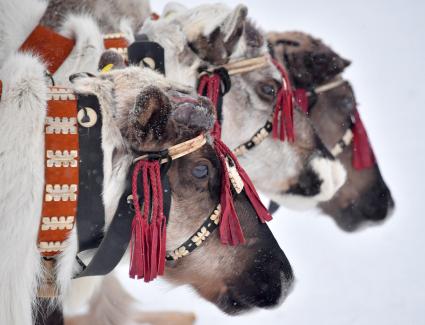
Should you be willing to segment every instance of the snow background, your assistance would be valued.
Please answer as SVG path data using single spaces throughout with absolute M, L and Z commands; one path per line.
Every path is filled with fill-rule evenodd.
M 345 74 L 354 86 L 361 113 L 380 164 L 381 170 L 392 191 L 396 204 L 396 210 L 391 219 L 383 225 L 352 234 L 341 232 L 329 218 L 315 211 L 302 213 L 281 209 L 270 226 L 293 266 L 297 279 L 296 288 L 284 304 L 275 310 L 256 311 L 244 316 L 230 317 L 223 314 L 213 305 L 199 298 L 188 288 L 172 288 L 162 281 L 146 284 L 128 279 L 125 269 L 120 270 L 124 284 L 139 299 L 144 310 L 179 310 L 194 311 L 198 317 L 197 324 L 313 324 L 425 324 L 425 233 L 425 215 L 422 211 L 424 196 L 424 173 L 421 167 L 425 166 L 424 137 L 419 131 L 424 127 L 425 111 L 419 104 L 421 90 L 425 88 L 424 74 L 425 70 L 425 40 L 423 34 L 425 30 L 425 1 L 382 1 L 374 0 L 342 1 L 336 0 L 252 1 L 227 1 L 230 6 L 243 2 L 249 6 L 249 15 L 266 30 L 303 30 L 321 38 L 340 54 L 353 62 Z M 152 9 L 160 13 L 167 1 L 153 0 Z M 185 0 L 186 6 L 193 6 L 206 1 Z

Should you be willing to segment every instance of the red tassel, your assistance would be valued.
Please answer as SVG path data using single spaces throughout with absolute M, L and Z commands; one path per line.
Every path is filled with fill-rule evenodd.
M 372 147 L 371 147 L 366 130 L 361 119 L 358 111 L 356 109 L 355 115 L 355 119 L 354 124 L 352 128 L 353 134 L 353 156 L 352 163 L 354 168 L 358 170 L 369 168 L 374 166 L 376 162 Z
M 306 114 L 308 114 L 309 113 L 308 108 L 308 99 L 307 92 L 306 90 L 301 88 L 296 88 L 293 93 L 294 95 L 295 101 L 300 109 Z
M 217 109 L 221 84 L 221 78 L 219 74 L 215 73 L 211 75 L 203 74 L 200 79 L 198 89 L 198 95 L 205 96 L 209 98 L 213 104 L 214 108 Z M 210 135 L 221 138 L 221 127 L 220 122 L 218 119 L 217 111 L 215 111 L 216 117 L 214 125 Z
M 260 199 L 258 194 L 250 178 L 246 172 L 239 163 L 236 156 L 234 154 L 220 139 L 219 141 L 215 140 L 215 146 L 219 146 L 221 151 L 223 152 L 231 158 L 235 164 L 238 172 L 243 181 L 244 185 L 244 190 L 257 214 L 261 222 L 265 223 L 266 222 L 272 220 L 272 217 L 268 210 L 264 205 Z
M 288 75 L 284 68 L 274 59 L 272 61 L 277 68 L 281 74 L 283 83 L 282 86 L 277 95 L 277 99 L 276 104 L 274 111 L 273 122 L 273 128 L 272 132 L 273 138 L 283 141 L 286 139 L 291 142 L 295 141 L 294 140 L 293 111 L 293 97 L 292 89 Z
M 139 161 L 134 168 L 132 180 L 132 192 L 135 211 L 135 215 L 132 225 L 132 235 L 130 249 L 130 269 L 129 274 L 131 278 L 143 278 L 146 283 L 163 274 L 165 265 L 165 237 L 166 233 L 165 222 L 165 217 L 162 210 L 163 209 L 162 186 L 160 176 L 159 161 Z M 143 205 L 143 214 L 141 211 L 137 191 L 138 175 L 142 171 L 144 200 Z M 152 205 L 151 202 L 151 190 L 152 192 Z M 150 207 L 153 208 L 150 214 Z
M 235 164 L 237 170 L 244 184 L 244 189 L 246 194 L 257 214 L 261 222 L 271 221 L 272 217 L 261 201 L 248 175 L 240 165 L 236 157 L 232 152 L 221 140 L 216 138 L 214 142 L 214 146 L 218 157 L 221 163 L 223 171 L 222 180 L 222 185 L 220 203 L 222 207 L 222 213 L 220 223 L 220 238 L 222 243 L 225 244 L 235 245 L 246 242 L 245 241 L 233 202 L 230 186 L 230 182 L 226 162 L 227 157 L 231 158 Z
M 226 151 L 228 150 L 220 139 L 216 138 L 214 143 L 214 147 L 221 164 L 223 172 L 221 183 L 221 189 L 220 204 L 222 209 L 219 230 L 221 243 L 235 246 L 237 245 L 245 243 L 245 240 L 233 202 L 233 200 L 229 175 L 226 163 L 227 156 Z
M 155 165 L 156 170 L 156 174 L 160 176 L 156 178 L 158 193 L 158 198 L 157 203 L 158 209 L 157 220 L 156 220 L 158 231 L 158 255 L 159 257 L 157 265 L 157 271 L 158 275 L 163 275 L 165 268 L 166 244 L 166 220 L 165 216 L 163 212 L 163 196 L 162 185 L 160 175 L 160 168 L 159 163 Z

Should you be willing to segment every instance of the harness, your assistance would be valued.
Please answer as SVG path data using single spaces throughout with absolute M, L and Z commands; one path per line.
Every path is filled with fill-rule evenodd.
M 282 77 L 282 86 L 278 92 L 277 97 L 276 104 L 270 117 L 262 127 L 247 141 L 236 147 L 233 151 L 237 157 L 242 155 L 256 146 L 266 139 L 271 133 L 274 139 L 286 141 L 294 142 L 293 113 L 293 99 L 292 88 L 286 71 L 276 60 L 272 59 L 273 64 L 277 67 Z M 221 138 L 222 108 L 222 98 L 230 89 L 231 82 L 229 76 L 250 72 L 263 67 L 267 65 L 270 59 L 268 55 L 265 55 L 254 58 L 232 61 L 219 67 L 205 69 L 201 69 L 199 77 L 198 88 L 198 93 L 210 98 L 215 106 L 218 117 L 214 126 L 214 132 Z
M 69 88 L 53 86 L 48 91 L 48 107 L 45 125 L 45 185 L 43 197 L 42 212 L 37 243 L 42 259 L 45 273 L 37 295 L 45 298 L 57 296 L 55 273 L 55 258 L 66 249 L 69 237 L 76 223 L 78 224 L 78 254 L 76 258 L 82 268 L 75 277 L 102 275 L 111 272 L 120 261 L 126 250 L 130 246 L 130 277 L 141 279 L 148 282 L 163 274 L 166 260 L 176 260 L 189 254 L 203 243 L 214 230 L 219 228 L 222 244 L 236 245 L 245 242 L 233 202 L 233 196 L 244 191 L 261 222 L 266 222 L 272 218 L 262 204 L 249 178 L 231 151 L 218 139 L 214 139 L 214 147 L 222 168 L 221 193 L 220 200 L 211 213 L 190 238 L 177 248 L 166 253 L 166 224 L 169 217 L 171 201 L 171 192 L 166 174 L 174 160 L 200 149 L 206 142 L 206 137 L 202 134 L 194 138 L 158 152 L 133 152 L 137 156 L 133 161 L 126 178 L 126 184 L 114 216 L 105 233 L 105 213 L 102 199 L 103 181 L 103 170 L 99 163 L 104 160 L 101 145 L 102 116 L 99 102 L 94 95 L 76 95 Z M 84 263 L 82 255 L 92 249 L 97 249 L 89 264 Z
M 334 146 L 330 151 L 333 156 L 338 157 L 352 142 L 353 146 L 353 155 L 352 164 L 355 169 L 360 170 L 373 167 L 376 163 L 375 157 L 365 128 L 359 114 L 357 107 L 351 117 L 349 125 L 342 137 Z M 300 106 L 304 113 L 308 114 L 314 106 L 318 95 L 322 94 L 337 88 L 348 83 L 342 77 L 338 76 L 329 82 L 309 90 L 301 89 L 295 89 L 296 96 L 295 100 Z
M 354 113 L 351 117 L 350 125 L 342 137 L 334 146 L 331 150 L 332 155 L 335 157 L 339 156 L 344 150 L 348 146 L 353 142 L 353 153 L 352 164 L 355 169 L 360 170 L 373 167 L 376 163 L 376 160 L 365 128 L 356 107 Z M 310 89 L 306 89 L 298 88 L 294 90 L 295 101 L 304 113 L 308 114 L 317 101 L 317 96 L 344 85 L 347 81 L 340 76 L 336 76 L 334 79 L 326 83 Z M 283 39 L 276 43 L 284 46 L 284 51 L 283 58 L 287 66 L 289 66 L 289 62 L 285 45 L 299 46 L 299 42 Z M 271 46 L 269 46 L 270 51 L 273 56 L 273 50 Z
M 200 149 L 206 142 L 206 137 L 202 134 L 192 139 L 158 152 L 141 153 L 134 161 L 128 173 L 126 187 L 119 201 L 118 208 L 105 234 L 103 230 L 105 217 L 101 193 L 103 188 L 103 170 L 99 163 L 103 161 L 101 146 L 101 132 L 102 122 L 100 106 L 95 96 L 75 95 L 70 89 L 61 87 L 50 87 L 48 95 L 49 100 L 45 128 L 45 187 L 41 220 L 38 239 L 38 248 L 44 259 L 44 264 L 53 270 L 53 261 L 67 246 L 67 240 L 77 221 L 78 227 L 79 254 L 77 260 L 82 268 L 77 277 L 107 274 L 119 263 L 130 242 L 131 257 L 130 276 L 136 278 L 143 278 L 147 282 L 164 273 L 165 257 L 165 231 L 171 203 L 171 193 L 166 175 L 172 161 Z M 79 256 L 86 251 L 97 247 L 96 253 L 89 264 L 85 265 Z M 220 219 L 220 204 L 208 218 L 217 225 Z M 53 292 L 44 286 L 40 289 L 41 296 L 50 296 Z M 191 252 L 203 242 L 198 239 L 194 243 L 194 248 L 188 246 Z M 51 274 L 46 280 L 50 285 L 54 282 Z M 167 259 L 175 255 L 175 249 L 167 254 Z M 210 225 L 206 224 L 210 231 L 215 230 Z
M 206 143 L 204 135 L 167 149 L 157 152 L 141 153 L 133 162 L 127 175 L 126 185 L 115 214 L 105 233 L 105 218 L 102 197 L 103 171 L 98 162 L 103 160 L 101 145 L 101 134 L 102 122 L 100 106 L 96 96 L 74 95 L 70 89 L 52 86 L 49 90 L 48 116 L 46 120 L 45 185 L 42 214 L 39 232 L 38 245 L 46 271 L 44 282 L 39 291 L 39 297 L 49 297 L 56 294 L 54 268 L 55 257 L 67 248 L 67 240 L 78 219 L 78 237 L 79 245 L 77 261 L 82 268 L 76 277 L 108 274 L 117 264 L 130 246 L 130 277 L 150 281 L 163 274 L 166 260 L 174 260 L 187 255 L 202 243 L 212 231 L 219 227 L 221 243 L 235 245 L 246 242 L 233 204 L 233 196 L 244 192 L 262 223 L 270 220 L 271 216 L 260 200 L 254 186 L 234 155 L 218 137 L 214 137 L 214 148 L 222 168 L 221 191 L 220 200 L 214 210 L 192 236 L 176 249 L 166 253 L 166 223 L 168 219 L 171 201 L 171 194 L 166 174 L 173 160 L 196 150 Z M 23 44 L 21 50 L 33 50 L 48 62 L 50 75 L 56 71 L 72 50 L 74 42 L 39 25 Z M 165 71 L 164 63 L 157 59 L 163 57 L 163 49 L 153 46 L 157 43 L 139 40 L 129 49 L 129 60 L 137 64 L 141 51 L 143 64 L 150 54 L 155 58 L 153 68 Z M 84 262 L 86 251 L 96 249 L 96 253 L 88 264 Z M 108 47 L 117 46 L 115 34 L 105 38 Z M 244 64 L 233 67 L 238 74 L 250 68 Z M 61 51 L 54 51 L 54 44 L 60 44 Z M 252 62 L 259 66 L 265 64 L 257 60 Z M 42 36 L 46 40 L 41 46 L 39 41 Z

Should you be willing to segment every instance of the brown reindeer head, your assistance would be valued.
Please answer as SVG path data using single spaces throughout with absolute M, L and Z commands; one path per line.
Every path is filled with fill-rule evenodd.
M 347 171 L 347 181 L 330 201 L 320 204 L 320 208 L 326 213 L 332 216 L 339 226 L 346 231 L 353 231 L 364 225 L 378 222 L 386 219 L 394 205 L 390 192 L 382 177 L 377 164 L 369 168 L 357 169 L 353 167 L 353 143 L 351 142 L 338 156 Z M 296 87 L 310 90 L 330 83 L 348 66 L 349 62 L 341 57 L 319 40 L 307 34 L 299 32 L 284 32 L 282 33 L 272 33 L 268 35 L 272 51 L 276 59 L 286 66 Z M 349 83 L 342 80 L 336 86 L 310 97 L 309 115 L 321 139 L 330 151 L 341 140 L 352 125 L 356 110 L 356 101 L 353 90 Z
M 265 57 L 265 64 L 255 70 L 231 75 L 231 89 L 224 97 L 222 133 L 224 142 L 232 149 L 251 139 L 258 130 L 264 126 L 272 114 L 277 100 L 277 93 L 282 84 L 282 76 L 269 57 L 266 43 L 262 32 L 247 19 L 247 8 L 241 4 L 232 10 L 223 4 L 204 5 L 191 9 L 173 5 L 165 8 L 161 19 L 154 21 L 147 21 L 140 31 L 151 40 L 161 44 L 165 50 L 166 78 L 196 87 L 199 77 L 199 70 L 216 68 L 226 63 L 259 57 Z M 257 188 L 275 200 L 283 204 L 294 205 L 304 208 L 330 199 L 345 180 L 345 172 L 340 163 L 334 159 L 320 141 L 306 116 L 296 109 L 294 113 L 295 142 L 274 140 L 271 135 L 266 137 L 262 143 L 240 157 L 240 161 L 251 176 Z
M 105 158 L 111 161 L 105 161 L 105 179 L 109 180 L 105 187 L 105 202 L 113 211 L 114 203 L 108 204 L 108 199 L 113 201 L 120 196 L 116 188 L 122 188 L 122 174 L 128 166 L 128 161 L 135 157 L 135 152 L 161 150 L 195 137 L 201 132 L 208 133 L 212 126 L 214 117 L 210 101 L 197 95 L 193 90 L 170 82 L 155 72 L 137 67 L 131 67 L 102 74 L 98 77 L 75 79 L 75 87 L 78 92 L 96 94 L 102 107 L 104 124 L 103 145 Z M 243 193 L 235 198 L 235 205 L 246 240 L 246 245 L 232 246 L 222 245 L 216 231 L 210 234 L 203 233 L 205 242 L 191 254 L 175 261 L 167 261 L 165 273 L 167 279 L 178 284 L 190 284 L 205 298 L 214 303 L 225 312 L 236 313 L 256 307 L 267 307 L 276 305 L 286 297 L 293 281 L 291 266 L 266 225 L 260 222 L 249 201 Z M 167 226 L 167 250 L 174 250 L 186 241 L 211 214 L 217 206 L 220 197 L 222 168 L 211 143 L 207 143 L 200 149 L 173 161 L 168 174 L 172 196 L 171 209 Z
M 267 36 L 268 41 L 271 45 L 272 54 L 286 67 L 291 76 L 294 87 L 308 89 L 318 86 L 330 81 L 339 74 L 346 68 L 351 62 L 341 57 L 318 39 L 314 38 L 307 34 L 299 32 L 287 32 L 283 33 L 269 32 Z

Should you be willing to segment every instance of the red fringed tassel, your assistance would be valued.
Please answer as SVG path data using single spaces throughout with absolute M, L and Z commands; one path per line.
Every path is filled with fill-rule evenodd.
M 198 95 L 205 96 L 209 98 L 213 104 L 214 108 L 217 109 L 221 84 L 221 78 L 219 74 L 216 73 L 211 75 L 203 74 L 200 79 L 198 89 Z M 214 125 L 210 135 L 221 138 L 221 127 L 220 122 L 218 119 L 217 111 L 215 111 L 216 117 Z
M 290 142 L 294 141 L 293 111 L 293 96 L 292 89 L 289 78 L 285 70 L 277 61 L 273 59 L 272 61 L 277 68 L 281 74 L 283 83 L 282 86 L 277 95 L 277 99 L 273 117 L 273 127 L 272 134 L 275 139 L 279 139 L 284 142 L 286 138 Z
M 300 109 L 306 114 L 308 114 L 309 113 L 308 108 L 308 103 L 309 105 L 308 99 L 307 92 L 306 90 L 301 88 L 296 88 L 293 93 L 294 95 L 295 101 Z
M 222 213 L 220 223 L 220 238 L 222 243 L 225 244 L 235 245 L 246 242 L 245 241 L 233 202 L 230 185 L 229 173 L 227 169 L 226 161 L 227 157 L 231 158 L 235 164 L 237 170 L 244 184 L 244 190 L 259 218 L 261 222 L 271 221 L 272 217 L 261 201 L 248 175 L 240 165 L 236 157 L 232 152 L 220 139 L 216 138 L 214 142 L 214 147 L 223 169 L 221 194 L 220 203 L 222 207 Z
M 354 124 L 352 128 L 353 134 L 353 156 L 352 163 L 354 168 L 359 170 L 372 167 L 374 166 L 376 162 L 374 154 L 368 138 L 366 130 L 361 119 L 358 111 L 356 109 L 355 115 L 355 119 Z
M 163 206 L 162 187 L 160 176 L 160 169 L 158 161 L 142 161 L 137 163 L 134 169 L 132 179 L 132 191 L 135 214 L 132 225 L 132 235 L 130 249 L 130 277 L 139 279 L 143 278 L 146 283 L 154 279 L 159 275 L 163 275 L 165 262 L 165 242 L 166 238 L 165 217 L 162 210 Z M 143 204 L 143 214 L 140 208 L 139 200 L 137 192 L 139 173 L 142 173 L 144 201 Z
M 219 138 L 215 138 L 214 147 L 222 167 L 221 191 L 220 202 L 222 212 L 221 213 L 220 223 L 219 227 L 220 239 L 223 244 L 233 245 L 234 246 L 245 243 L 245 240 L 236 211 L 234 206 L 228 169 L 226 163 L 228 149 L 223 149 L 225 146 Z

